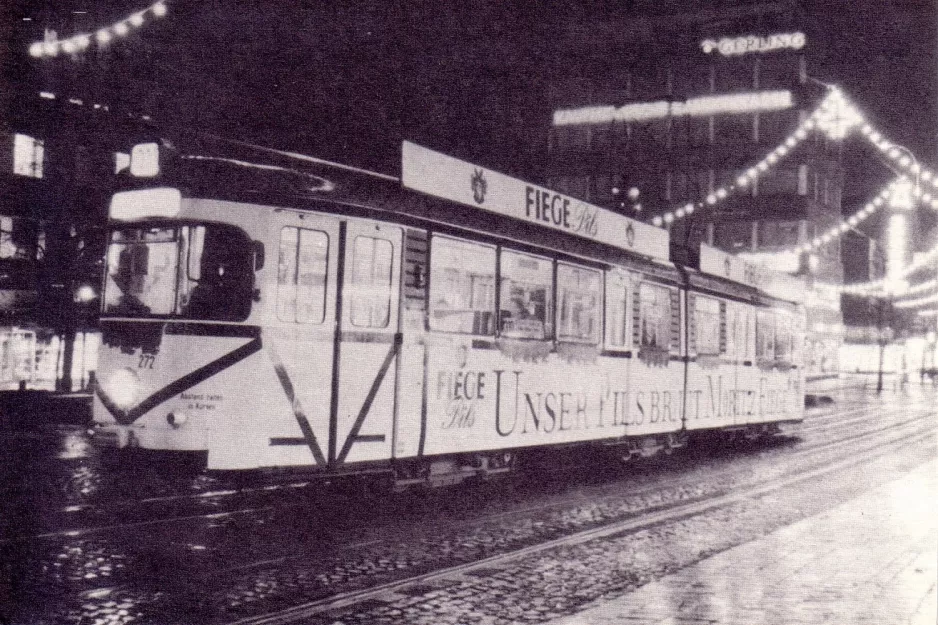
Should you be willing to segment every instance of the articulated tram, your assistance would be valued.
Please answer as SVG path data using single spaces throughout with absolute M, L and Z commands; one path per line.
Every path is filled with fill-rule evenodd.
M 101 319 L 102 339 L 94 404 L 94 438 L 102 447 L 191 452 L 211 470 L 301 469 L 333 474 L 386 472 L 400 484 L 441 484 L 508 471 L 526 450 L 575 445 L 608 447 L 626 459 L 681 447 L 697 431 L 724 430 L 754 438 L 777 432 L 779 424 L 803 419 L 803 287 L 797 279 L 758 268 L 706 245 L 692 252 L 690 263 L 672 262 L 669 232 L 405 141 L 401 179 L 271 150 L 234 157 L 177 149 L 112 197 Z

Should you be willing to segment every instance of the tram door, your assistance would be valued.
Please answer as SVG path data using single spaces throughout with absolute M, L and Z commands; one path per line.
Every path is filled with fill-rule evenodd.
M 337 464 L 386 459 L 391 458 L 399 355 L 400 351 L 399 312 L 402 247 L 402 230 L 398 227 L 370 222 L 349 221 L 346 225 L 344 266 L 341 294 L 341 318 L 339 326 L 336 417 L 333 434 L 330 438 L 330 455 Z

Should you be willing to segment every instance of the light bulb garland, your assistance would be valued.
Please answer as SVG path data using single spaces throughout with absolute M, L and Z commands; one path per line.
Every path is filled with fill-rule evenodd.
M 691 215 L 696 211 L 705 207 L 715 205 L 741 189 L 747 188 L 758 178 L 774 167 L 786 157 L 802 142 L 806 139 L 811 131 L 819 129 L 833 138 L 842 138 L 852 126 L 863 123 L 863 119 L 856 110 L 844 97 L 838 89 L 832 89 L 817 108 L 782 142 L 759 162 L 745 170 L 733 183 L 719 187 L 700 201 L 689 202 L 678 208 L 652 218 L 652 224 L 659 227 L 671 224 L 675 221 Z
M 33 42 L 29 48 L 30 55 L 37 58 L 51 58 L 56 57 L 61 53 L 73 55 L 83 52 L 89 48 L 93 39 L 100 46 L 106 45 L 116 38 L 128 36 L 133 30 L 143 27 L 148 22 L 165 16 L 168 10 L 165 0 L 161 0 L 146 8 L 108 26 L 98 29 L 93 33 L 79 33 L 66 39 L 58 40 L 53 38 L 42 41 Z
M 894 303 L 894 306 L 898 308 L 917 308 L 924 305 L 938 303 L 938 293 L 929 296 L 911 300 L 904 300 Z M 908 291 L 907 293 L 904 295 L 908 295 Z
M 931 209 L 938 211 L 938 175 L 931 169 L 921 166 L 914 154 L 907 148 L 889 141 L 883 135 L 865 122 L 860 128 L 861 135 L 887 159 L 892 163 L 894 167 L 918 182 L 913 190 L 914 196 Z
M 811 241 L 786 251 L 798 254 L 815 251 L 819 248 L 830 243 L 839 238 L 848 231 L 856 227 L 883 206 L 896 187 L 899 180 L 895 180 L 879 191 L 876 196 L 861 209 L 844 221 L 832 227 L 822 234 L 814 237 Z

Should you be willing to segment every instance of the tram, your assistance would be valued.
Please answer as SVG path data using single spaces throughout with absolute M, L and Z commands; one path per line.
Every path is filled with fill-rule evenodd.
M 682 447 L 694 432 L 721 430 L 757 439 L 803 418 L 803 284 L 707 246 L 692 251 L 688 262 L 673 262 L 668 231 L 404 141 L 401 178 L 271 150 L 233 157 L 214 151 L 185 152 L 148 143 L 133 151 L 144 163 L 112 199 L 101 315 L 102 338 L 93 413 L 93 439 L 106 449 L 181 451 L 197 456 L 208 471 L 299 470 L 328 474 L 387 473 L 399 484 L 445 484 L 509 471 L 528 450 L 575 445 L 605 448 L 629 459 Z

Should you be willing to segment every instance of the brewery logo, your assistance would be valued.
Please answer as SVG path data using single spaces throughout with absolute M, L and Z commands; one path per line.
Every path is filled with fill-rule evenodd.
M 475 169 L 474 173 L 471 178 L 471 188 L 473 193 L 473 197 L 476 203 L 481 204 L 484 202 L 487 189 L 487 182 L 481 169 Z

